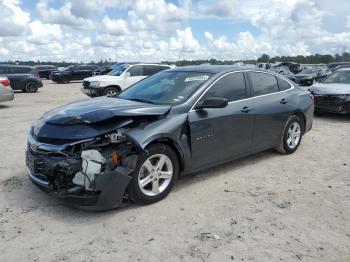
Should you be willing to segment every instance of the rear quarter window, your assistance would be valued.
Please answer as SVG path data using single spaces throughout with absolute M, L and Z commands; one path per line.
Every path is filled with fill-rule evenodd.
M 291 84 L 289 83 L 285 80 L 278 77 L 277 76 L 278 87 L 279 85 L 279 90 L 282 91 L 287 90 L 291 88 Z
M 279 89 L 276 77 L 272 75 L 264 73 L 254 72 L 249 72 L 249 76 L 251 80 L 253 86 L 254 92 L 254 96 L 259 96 L 274 93 L 279 91 Z

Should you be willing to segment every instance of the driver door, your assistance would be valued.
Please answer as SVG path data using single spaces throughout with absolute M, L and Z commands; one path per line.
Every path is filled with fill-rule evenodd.
M 230 73 L 222 77 L 213 84 L 200 100 L 199 102 L 204 101 L 206 98 L 213 97 L 227 98 L 229 102 L 225 108 L 210 108 L 189 111 L 189 123 L 191 135 L 191 141 L 193 169 L 198 169 L 236 158 L 248 154 L 251 150 L 253 134 L 253 106 L 250 99 L 246 99 L 248 96 L 248 90 L 246 86 L 244 74 L 239 71 L 234 73 Z

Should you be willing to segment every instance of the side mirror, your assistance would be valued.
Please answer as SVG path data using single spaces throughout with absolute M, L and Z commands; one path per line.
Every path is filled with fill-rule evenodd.
M 124 75 L 125 79 L 126 78 L 130 77 L 130 72 L 125 72 Z
M 225 108 L 228 104 L 228 100 L 224 98 L 214 97 L 210 97 L 204 100 L 205 101 L 198 102 L 195 108 L 197 109 L 212 108 Z

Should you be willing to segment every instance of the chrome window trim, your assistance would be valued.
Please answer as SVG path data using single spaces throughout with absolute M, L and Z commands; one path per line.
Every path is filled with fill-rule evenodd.
M 196 105 L 199 101 L 215 83 L 223 77 L 224 77 L 230 74 L 238 73 L 253 72 L 266 74 L 271 75 L 276 77 L 280 77 L 280 78 L 286 81 L 290 84 L 290 88 L 288 89 L 272 93 L 262 95 L 258 96 L 254 96 L 247 98 L 229 102 L 227 103 L 230 104 L 243 101 L 261 97 L 278 94 L 294 89 L 294 86 L 289 79 L 285 78 L 283 78 L 278 75 L 274 73 L 269 72 L 265 72 L 256 70 L 243 70 L 241 71 L 228 72 L 221 76 L 212 83 L 207 88 L 200 96 L 193 105 L 189 111 L 189 112 L 193 112 L 198 110 L 196 109 L 194 109 Z M 247 88 L 247 84 L 246 82 L 246 86 Z

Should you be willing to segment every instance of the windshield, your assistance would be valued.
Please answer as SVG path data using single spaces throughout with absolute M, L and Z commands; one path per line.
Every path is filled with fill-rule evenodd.
M 299 73 L 302 74 L 314 74 L 317 72 L 313 69 L 304 69 Z
M 130 66 L 126 64 L 120 64 L 113 68 L 114 69 L 107 74 L 110 75 L 115 76 L 119 76 Z
M 139 101 L 155 104 L 162 104 L 171 105 L 183 103 L 204 83 L 213 75 L 209 73 L 192 72 L 170 71 L 164 71 L 147 78 L 140 82 L 139 82 L 127 89 L 119 95 L 119 98 L 123 99 Z
M 335 83 L 350 84 L 350 70 L 348 71 L 341 71 L 335 72 L 328 76 L 323 82 L 324 83 Z

